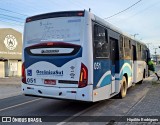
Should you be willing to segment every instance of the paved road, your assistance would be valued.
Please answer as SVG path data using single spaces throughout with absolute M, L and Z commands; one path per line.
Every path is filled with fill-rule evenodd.
M 127 97 L 123 99 L 115 99 L 115 98 L 95 103 L 87 103 L 77 102 L 65 101 L 50 99 L 38 98 L 32 97 L 28 97 L 21 95 L 3 99 L 1 99 L 0 104 L 0 116 L 80 116 L 120 116 L 124 115 L 130 111 L 140 100 L 144 98 L 147 93 L 152 85 L 152 84 L 148 82 L 149 79 L 142 84 L 138 84 L 132 87 L 128 90 Z M 60 125 L 65 123 L 62 122 L 58 124 Z M 98 123 L 94 123 L 92 124 L 96 124 Z M 66 124 L 70 124 L 68 123 L 66 123 Z M 103 124 L 105 123 L 100 123 Z
M 0 99 L 8 98 L 9 97 L 16 96 L 21 94 L 21 87 L 20 82 L 21 84 L 21 78 L 17 77 L 18 78 L 13 77 L 11 78 L 0 78 Z
M 18 85 L 19 84 L 13 85 L 6 85 L 2 84 L 4 85 L 0 85 L 0 99 L 8 98 L 9 97 L 16 96 L 22 94 L 21 89 L 21 85 L 20 84 Z
M 69 125 L 76 124 L 82 124 L 86 125 L 91 124 L 95 125 L 100 124 L 100 125 L 109 124 L 105 122 L 92 122 L 86 123 L 88 122 L 79 123 L 75 122 L 73 123 L 67 121 L 73 120 L 71 116 L 129 116 L 133 116 L 142 114 L 143 116 L 146 112 L 150 113 L 152 110 L 147 110 L 147 106 L 154 106 L 150 108 L 154 108 L 154 109 L 151 115 L 154 115 L 155 113 L 160 116 L 160 106 L 159 108 L 155 108 L 159 102 L 159 101 L 152 104 L 156 99 L 157 96 L 156 96 L 154 92 L 158 92 L 158 89 L 160 89 L 160 85 L 155 82 L 151 82 L 151 79 L 155 79 L 154 77 L 150 77 L 146 79 L 145 80 L 143 84 L 137 84 L 134 86 L 128 89 L 127 96 L 123 99 L 118 99 L 114 98 L 99 102 L 95 103 L 88 103 L 80 102 L 66 101 L 50 99 L 39 98 L 33 97 L 29 97 L 21 95 L 11 97 L 2 99 L 0 101 L 0 116 L 68 116 L 68 119 L 64 119 L 60 122 L 50 123 L 46 123 L 52 125 L 55 124 L 61 125 L 65 124 Z M 95 121 L 94 117 L 90 117 L 89 121 Z M 148 99 L 151 99 L 151 102 L 149 101 L 150 103 L 148 103 Z M 152 98 L 153 95 L 156 98 Z M 16 125 L 18 123 L 12 123 Z M 129 123 L 124 123 L 126 125 Z M 120 125 L 123 124 L 123 123 L 120 123 Z M 34 123 L 30 123 L 28 124 L 32 124 Z M 145 98 L 148 97 L 150 98 Z M 151 105 L 146 105 L 149 104 Z M 117 124 L 119 123 L 114 123 Z

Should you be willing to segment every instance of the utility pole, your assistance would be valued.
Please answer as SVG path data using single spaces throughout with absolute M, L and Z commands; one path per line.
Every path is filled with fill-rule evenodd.
M 155 53 L 156 65 L 157 63 L 157 57 L 156 52 L 157 54 L 156 50 L 159 48 L 153 48 L 155 49 Z
M 135 39 L 136 35 L 138 35 L 140 34 L 137 33 L 133 35 Z

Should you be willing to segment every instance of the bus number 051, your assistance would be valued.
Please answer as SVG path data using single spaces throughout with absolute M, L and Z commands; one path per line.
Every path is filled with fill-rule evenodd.
M 34 78 L 27 78 L 27 83 L 36 83 L 36 79 Z
M 101 63 L 97 62 L 95 62 L 94 65 L 94 69 L 96 70 L 101 69 Z

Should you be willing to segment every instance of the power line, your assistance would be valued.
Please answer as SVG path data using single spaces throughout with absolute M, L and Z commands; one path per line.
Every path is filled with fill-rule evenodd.
M 1 8 L 0 9 L 1 10 L 13 13 L 18 14 L 24 16 L 29 16 L 24 14 L 23 14 L 9 10 Z
M 13 25 L 17 25 L 23 27 L 25 25 L 15 23 L 7 22 L 4 20 L 0 20 L 0 22 L 2 22 Z
M 0 17 L 2 19 L 4 19 L 17 22 L 21 23 L 25 23 L 24 22 L 18 21 L 14 19 L 6 18 L 7 17 L 3 18 L 5 17 Z
M 26 20 L 21 18 L 20 18 L 8 15 L 4 14 L 0 14 L 1 15 L 3 16 L 12 18 L 22 20 Z
M 24 26 L 23 24 L 25 23 L 17 20 L 25 20 L 26 19 L 18 18 L 18 17 L 10 16 L 10 15 L 6 15 L 6 14 L 0 14 L 1 16 L 5 16 L 5 17 L 0 17 L 0 22 L 4 22 L 5 23 L 13 25 Z M 15 11 L 7 10 L 7 9 L 0 8 L 0 10 L 7 11 L 7 12 L 12 12 L 12 13 L 18 14 L 23 16 L 28 16 L 20 13 L 14 12 Z M 14 21 L 14 22 L 11 22 L 11 21 Z M 10 20 L 10 22 L 8 22 Z M 16 22 L 14 23 L 14 22 Z M 21 23 L 19 24 L 19 23 Z M 7 17 L 8 17 L 8 18 Z
M 147 11 L 151 8 L 152 8 L 157 5 L 158 5 L 160 1 L 157 2 L 145 8 L 140 11 L 139 11 L 136 13 L 132 15 L 125 19 L 125 20 L 129 20 L 135 16 L 138 15 L 147 10 Z
M 110 16 L 106 18 L 103 19 L 108 19 L 113 17 L 117 15 L 126 11 L 131 8 L 143 0 L 140 0 L 138 1 L 132 5 L 125 9 L 121 11 Z

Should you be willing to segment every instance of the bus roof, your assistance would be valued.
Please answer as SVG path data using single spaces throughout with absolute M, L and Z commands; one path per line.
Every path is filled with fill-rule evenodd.
M 109 23 L 103 19 L 99 17 L 94 14 L 89 12 L 90 11 L 84 10 L 76 10 L 74 11 L 64 11 L 54 12 L 42 14 L 37 15 L 29 17 L 26 19 L 26 23 L 38 20 L 50 18 L 63 17 L 79 16 L 84 16 L 86 12 L 87 13 L 88 13 L 92 15 L 93 19 L 94 20 L 101 23 L 103 25 L 109 28 L 110 29 L 114 30 L 114 31 L 123 35 L 129 38 L 134 41 L 139 42 L 141 44 L 146 46 L 146 44 L 145 44 L 139 40 L 134 38 L 130 35 L 129 35 L 126 33 L 120 30 L 120 29 Z
M 59 12 L 54 12 L 42 14 L 29 17 L 26 19 L 26 23 L 29 22 L 38 20 L 50 18 L 63 17 L 69 17 L 73 16 L 71 17 L 76 16 L 84 16 L 84 12 L 86 11 L 61 11 Z
M 113 25 L 101 18 L 93 14 L 95 19 L 94 20 L 101 23 L 102 24 L 110 29 L 115 31 L 116 32 L 121 34 L 131 39 L 132 40 L 137 42 L 141 44 L 146 46 L 146 44 L 145 44 L 139 40 L 134 38 L 130 35 L 129 35 L 126 33 L 120 30 L 120 29 Z

